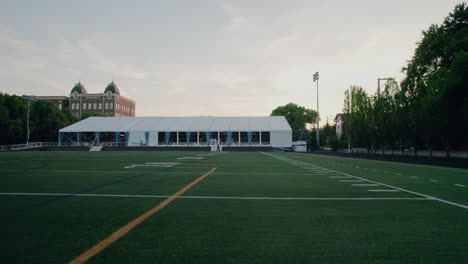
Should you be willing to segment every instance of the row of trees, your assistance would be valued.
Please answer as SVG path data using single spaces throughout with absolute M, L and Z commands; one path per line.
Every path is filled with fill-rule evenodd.
M 60 110 L 53 103 L 46 101 L 36 101 L 30 103 L 30 141 L 57 141 L 58 134 L 58 130 L 77 121 L 68 109 Z M 0 145 L 17 144 L 26 143 L 27 115 L 28 101 L 16 95 L 0 94 Z
M 406 76 L 400 85 L 392 81 L 386 83 L 382 92 L 369 95 L 362 87 L 353 86 L 345 93 L 344 110 L 347 136 L 353 147 L 365 147 L 369 149 L 389 148 L 396 149 L 423 149 L 466 150 L 468 146 L 467 128 L 468 120 L 468 9 L 466 3 L 456 5 L 454 10 L 444 21 L 442 25 L 433 25 L 427 30 L 423 32 L 423 38 L 419 43 L 412 58 L 403 70 Z

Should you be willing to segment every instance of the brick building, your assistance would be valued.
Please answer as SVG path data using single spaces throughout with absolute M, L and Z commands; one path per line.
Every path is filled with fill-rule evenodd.
M 117 85 L 112 81 L 106 88 L 103 93 L 96 93 L 94 94 L 88 93 L 83 84 L 79 83 L 72 88 L 69 96 L 38 96 L 37 99 L 50 101 L 57 104 L 59 109 L 64 109 L 68 108 L 74 116 L 81 118 L 82 115 L 86 113 L 99 113 L 106 116 L 126 116 L 131 117 L 135 116 L 135 102 L 132 100 L 121 95 Z

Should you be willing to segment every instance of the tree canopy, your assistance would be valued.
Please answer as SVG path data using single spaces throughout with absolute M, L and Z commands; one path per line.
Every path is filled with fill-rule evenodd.
M 423 36 L 416 49 L 413 56 L 403 71 L 406 75 L 400 86 L 393 82 L 387 82 L 383 93 L 370 96 L 360 87 L 353 86 L 345 94 L 344 111 L 346 115 L 346 124 L 349 138 L 354 146 L 373 148 L 390 146 L 402 148 L 411 147 L 415 149 L 422 148 L 464 149 L 468 148 L 468 140 L 464 126 L 468 120 L 468 8 L 465 2 L 456 6 L 453 12 L 449 14 L 441 25 L 431 25 L 427 30 L 423 31 Z
M 59 129 L 77 121 L 67 109 L 63 110 L 59 110 L 55 105 L 47 101 L 37 101 L 30 104 L 30 141 L 57 141 L 58 131 Z M 27 101 L 21 97 L 13 95 L 4 94 L 0 94 L 0 144 L 3 145 L 25 143 L 26 139 L 27 117 Z
M 290 125 L 292 129 L 293 140 L 298 140 L 300 136 L 303 129 L 306 128 L 306 124 L 311 124 L 316 122 L 318 116 L 316 111 L 298 105 L 293 103 L 289 103 L 285 105 L 277 107 L 272 111 L 271 116 L 284 116 Z

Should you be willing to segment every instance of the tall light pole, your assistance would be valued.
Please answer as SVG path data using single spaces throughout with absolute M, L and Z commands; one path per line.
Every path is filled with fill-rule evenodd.
M 320 150 L 320 146 L 319 139 L 320 141 L 319 132 L 320 134 L 319 129 L 319 88 L 318 84 L 319 76 L 319 72 L 316 72 L 313 76 L 313 81 L 316 82 L 317 82 L 317 123 L 316 136 L 317 146 L 318 150 Z
M 380 83 L 381 79 L 383 82 L 383 80 L 387 81 L 391 80 L 393 81 L 396 79 L 392 78 L 378 78 L 378 83 L 377 92 L 377 96 L 380 97 Z
M 27 126 L 26 141 L 26 145 L 30 144 L 29 143 L 30 133 L 29 121 L 30 117 L 30 102 L 32 101 L 36 101 L 36 100 L 35 96 L 27 95 L 23 95 L 22 97 L 27 100 L 28 100 L 27 115 Z

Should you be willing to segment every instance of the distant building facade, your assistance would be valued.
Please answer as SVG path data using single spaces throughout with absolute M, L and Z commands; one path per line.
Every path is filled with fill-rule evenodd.
M 338 114 L 337 114 L 334 120 L 336 125 L 336 135 L 338 139 L 341 139 L 345 132 L 345 121 L 344 114 L 340 113 Z
M 92 94 L 87 92 L 83 84 L 80 82 L 72 88 L 69 96 L 37 96 L 37 100 L 46 100 L 55 103 L 59 109 L 69 109 L 74 116 L 79 118 L 86 113 L 98 113 L 106 116 L 127 117 L 131 117 L 135 116 L 135 101 L 120 95 L 120 92 L 117 85 L 112 81 L 106 88 L 103 93 Z

